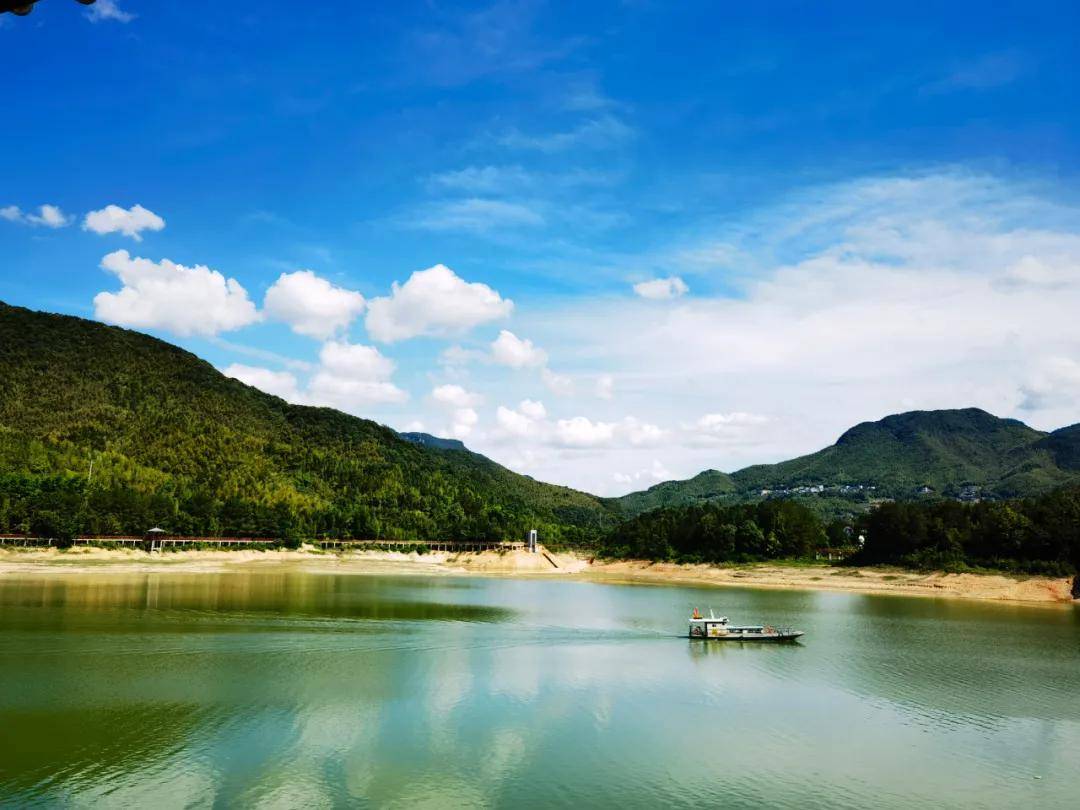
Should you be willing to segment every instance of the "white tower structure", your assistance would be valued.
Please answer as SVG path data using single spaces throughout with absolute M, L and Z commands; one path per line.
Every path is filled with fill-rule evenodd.
M 536 529 L 531 529 L 528 534 L 528 550 L 532 553 L 536 553 L 537 549 L 538 533 Z

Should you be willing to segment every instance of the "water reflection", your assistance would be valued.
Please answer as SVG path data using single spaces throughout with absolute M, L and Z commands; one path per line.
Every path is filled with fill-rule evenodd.
M 556 581 L 259 574 L 189 575 L 153 574 L 0 579 L 0 751 L 0 804 L 208 804 L 338 806 L 601 804 L 636 806 L 803 804 L 813 806 L 1062 804 L 1080 788 L 1070 753 L 1080 745 L 1080 623 L 1075 611 L 1028 610 L 940 601 L 789 592 L 627 587 Z M 684 635 L 688 610 L 708 602 L 734 620 L 796 625 L 808 632 L 802 645 L 757 645 L 688 641 Z

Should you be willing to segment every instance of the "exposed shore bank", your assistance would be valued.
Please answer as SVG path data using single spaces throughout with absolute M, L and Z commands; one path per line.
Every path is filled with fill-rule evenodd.
M 74 549 L 0 549 L 0 576 L 170 572 L 183 573 L 219 573 L 243 570 L 294 570 L 314 573 L 427 575 L 560 576 L 599 582 L 651 584 L 686 584 L 708 586 L 840 591 L 1043 604 L 1073 604 L 1070 578 L 1013 576 L 1002 574 L 952 574 L 877 568 L 841 568 L 825 565 L 787 565 L 780 563 L 728 566 L 593 560 L 571 553 L 496 552 L 407 554 L 374 551 L 330 553 L 307 549 L 292 551 L 182 551 L 152 554 L 143 551 L 82 548 Z

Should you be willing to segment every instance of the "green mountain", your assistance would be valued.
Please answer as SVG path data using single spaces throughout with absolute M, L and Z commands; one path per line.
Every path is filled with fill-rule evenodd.
M 658 506 L 694 504 L 714 500 L 746 500 L 771 495 L 842 499 L 855 502 L 884 497 L 909 498 L 927 494 L 950 497 L 1011 497 L 1038 494 L 1064 484 L 1080 482 L 1080 425 L 1045 434 L 1016 420 L 999 418 L 975 408 L 961 410 L 919 411 L 890 416 L 878 421 L 859 424 L 843 434 L 834 445 L 812 454 L 776 464 L 752 466 L 728 475 L 710 470 L 686 481 L 666 482 L 644 491 L 617 499 L 623 514 L 634 515 Z
M 1053 432 L 1036 443 L 1036 447 L 1049 453 L 1058 467 L 1065 470 L 1080 472 L 1080 423 Z
M 142 334 L 78 318 L 34 312 L 0 303 L 0 531 L 91 532 L 95 533 L 140 532 L 155 524 L 177 533 L 311 537 L 320 535 L 409 539 L 516 539 L 535 525 L 547 542 L 586 541 L 612 522 L 612 508 L 593 496 L 516 474 L 486 458 L 451 445 L 417 444 L 374 422 L 327 409 L 292 405 L 221 374 L 210 364 L 174 346 Z
M 659 508 L 704 503 L 719 500 L 737 495 L 738 488 L 731 475 L 714 470 L 706 470 L 687 480 L 667 481 L 653 486 L 646 490 L 630 493 L 615 500 L 623 514 L 633 516 Z
M 403 439 L 412 443 L 432 448 L 444 450 L 448 450 L 469 451 L 462 441 L 455 439 L 450 439 L 438 437 L 424 432 L 402 432 L 397 434 Z

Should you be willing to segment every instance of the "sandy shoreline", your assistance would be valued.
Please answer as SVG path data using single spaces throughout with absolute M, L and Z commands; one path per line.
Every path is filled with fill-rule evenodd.
M 293 570 L 313 573 L 427 575 L 557 576 L 599 582 L 637 584 L 684 584 L 706 586 L 839 591 L 1054 605 L 1078 604 L 1071 598 L 1071 578 L 1019 577 L 996 574 L 966 574 L 924 573 L 897 569 L 767 564 L 726 567 L 633 561 L 599 561 L 568 553 L 432 553 L 423 555 L 388 552 L 351 552 L 338 554 L 314 551 L 180 551 L 154 555 L 141 551 L 78 548 L 61 551 L 54 549 L 0 549 L 0 577 L 170 572 L 198 574 L 248 570 Z

